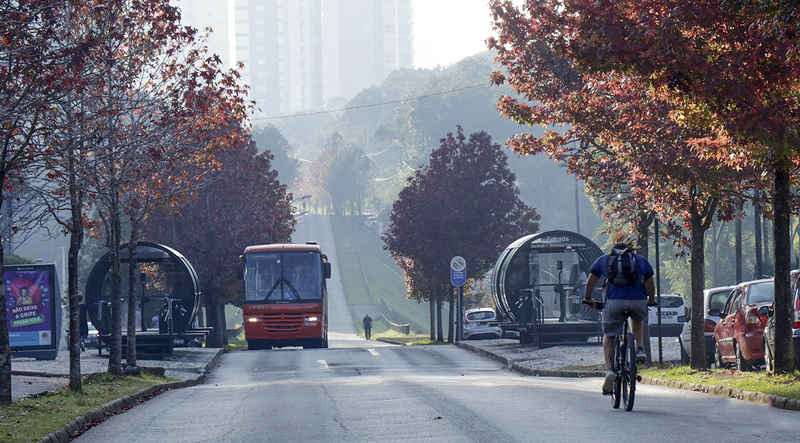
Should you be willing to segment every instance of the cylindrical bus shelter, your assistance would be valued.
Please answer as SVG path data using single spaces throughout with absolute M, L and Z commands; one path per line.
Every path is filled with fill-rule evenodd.
M 200 295 L 198 276 L 190 262 L 179 252 L 167 246 L 145 242 L 138 242 L 137 252 L 138 276 L 135 290 L 137 311 L 137 332 L 165 332 L 164 316 L 165 306 L 170 306 L 170 333 L 188 331 L 199 309 Z M 111 267 L 111 256 L 110 252 L 101 257 L 90 272 L 86 287 L 86 306 L 88 317 L 101 335 L 111 334 L 111 301 L 109 272 Z M 123 330 L 126 330 L 128 306 L 128 266 L 130 259 L 128 244 L 121 246 L 120 257 L 122 264 L 122 306 Z
M 533 322 L 542 324 L 546 318 L 552 318 L 580 320 L 578 316 L 581 309 L 580 301 L 583 297 L 582 289 L 573 289 L 582 271 L 587 275 L 591 264 L 603 254 L 600 248 L 589 239 L 577 233 L 566 231 L 549 231 L 523 237 L 510 244 L 501 254 L 495 266 L 492 278 L 492 293 L 498 313 L 505 321 L 525 324 Z M 597 284 L 594 299 L 600 300 L 599 292 L 601 285 Z

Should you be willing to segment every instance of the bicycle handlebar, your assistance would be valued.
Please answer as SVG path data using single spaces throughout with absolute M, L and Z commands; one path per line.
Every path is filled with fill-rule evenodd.
M 605 303 L 603 302 L 598 302 L 593 299 L 583 299 L 580 303 L 585 304 L 591 308 L 596 308 L 594 309 L 602 310 L 604 307 Z M 650 307 L 657 306 L 658 302 L 656 301 L 652 303 L 652 304 L 648 302 L 647 306 Z

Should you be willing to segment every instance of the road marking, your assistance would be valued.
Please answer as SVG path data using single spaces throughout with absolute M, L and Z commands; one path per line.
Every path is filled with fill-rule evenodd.
M 324 360 L 317 360 L 318 364 L 320 365 L 321 369 L 329 369 L 328 366 L 327 362 Z
M 374 356 L 379 356 L 380 354 L 374 349 L 368 349 L 369 352 Z

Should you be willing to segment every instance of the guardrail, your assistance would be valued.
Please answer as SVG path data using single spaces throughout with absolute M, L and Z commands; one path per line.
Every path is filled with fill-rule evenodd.
M 403 325 L 393 323 L 386 318 L 384 314 L 380 313 L 380 319 L 389 329 L 394 330 L 406 335 L 410 334 L 410 324 L 401 324 Z

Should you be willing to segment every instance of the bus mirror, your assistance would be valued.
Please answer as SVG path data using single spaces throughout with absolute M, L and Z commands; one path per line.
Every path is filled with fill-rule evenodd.
M 244 278 L 244 263 L 241 262 L 237 264 L 237 279 L 241 279 L 240 280 Z
M 558 260 L 556 263 L 557 267 L 557 270 L 562 270 L 563 268 L 563 264 L 562 260 Z
M 331 268 L 331 264 L 326 262 L 324 265 L 325 278 L 327 279 L 331 278 L 332 272 Z

